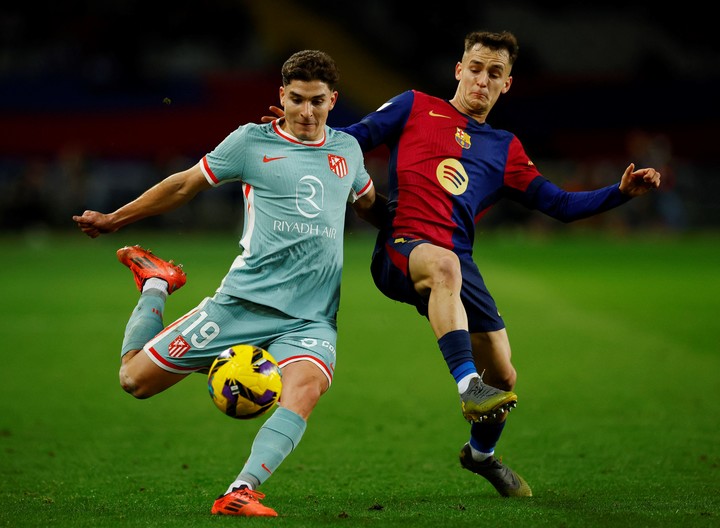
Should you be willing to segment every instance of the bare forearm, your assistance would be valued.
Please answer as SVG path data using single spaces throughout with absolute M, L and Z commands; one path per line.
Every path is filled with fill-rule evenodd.
M 109 215 L 114 228 L 117 229 L 145 218 L 162 214 L 175 209 L 187 203 L 197 194 L 198 190 L 190 189 L 179 172 L 170 176 L 149 189 L 136 199 L 121 207 Z

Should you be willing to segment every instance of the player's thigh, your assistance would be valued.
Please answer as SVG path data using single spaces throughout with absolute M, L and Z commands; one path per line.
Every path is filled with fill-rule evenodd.
M 282 335 L 283 324 L 289 317 L 274 309 L 221 293 L 217 293 L 211 298 L 206 298 L 195 308 L 167 327 L 150 340 L 144 347 L 145 354 L 160 368 L 176 374 L 187 374 L 198 371 L 206 372 L 219 354 L 231 347 L 240 344 L 249 344 L 267 348 L 268 343 Z
M 322 394 L 328 390 L 332 382 L 336 361 L 337 328 L 329 322 L 314 322 L 288 319 L 283 334 L 269 345 L 268 351 L 277 361 L 282 371 L 283 381 L 281 405 L 307 418 Z
M 267 350 L 277 361 L 284 374 L 286 367 L 297 362 L 307 362 L 315 366 L 317 371 L 322 374 L 326 381 L 325 391 L 332 382 L 337 359 L 336 354 L 337 328 L 331 322 L 309 321 L 294 319 L 287 319 L 284 323 L 281 334 L 267 346 Z
M 512 390 L 516 382 L 516 372 L 511 360 L 511 348 L 506 330 L 504 328 L 499 330 L 487 332 L 476 332 L 471 334 L 471 340 L 476 367 L 479 373 L 484 371 L 483 379 L 488 384 L 504 390 Z

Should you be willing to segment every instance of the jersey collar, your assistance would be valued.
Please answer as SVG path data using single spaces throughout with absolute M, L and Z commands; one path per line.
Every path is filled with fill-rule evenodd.
M 313 141 L 304 141 L 297 138 L 293 135 L 283 130 L 281 127 L 282 122 L 284 122 L 284 118 L 279 118 L 271 122 L 274 131 L 280 136 L 286 140 L 293 143 L 317 147 L 324 145 L 326 138 L 325 130 L 323 127 L 323 133 L 321 138 L 317 140 Z

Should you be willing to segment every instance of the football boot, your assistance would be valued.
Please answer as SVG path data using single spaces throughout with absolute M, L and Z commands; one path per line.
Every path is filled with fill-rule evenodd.
M 183 286 L 186 282 L 186 275 L 182 268 L 182 265 L 176 265 L 172 260 L 166 261 L 154 255 L 151 251 L 136 245 L 134 246 L 126 246 L 117 250 L 117 257 L 120 262 L 129 268 L 133 274 L 135 282 L 139 291 L 142 291 L 143 284 L 147 279 L 155 277 L 166 281 L 168 285 L 168 294 L 171 294 Z

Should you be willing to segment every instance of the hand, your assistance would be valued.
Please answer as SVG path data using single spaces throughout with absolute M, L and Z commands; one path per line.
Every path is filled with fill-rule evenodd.
M 622 193 L 633 197 L 640 196 L 653 189 L 659 188 L 661 180 L 661 173 L 652 168 L 646 168 L 635 170 L 635 166 L 632 162 L 626 169 L 622 177 L 619 188 Z
M 91 238 L 96 238 L 101 234 L 114 232 L 118 229 L 113 226 L 110 215 L 100 213 L 96 211 L 86 210 L 81 216 L 75 215 L 71 218 L 78 224 L 78 226 L 85 234 Z
M 270 105 L 269 110 L 276 115 L 272 116 L 261 116 L 261 123 L 268 123 L 274 121 L 275 119 L 284 117 L 284 110 L 279 107 Z

